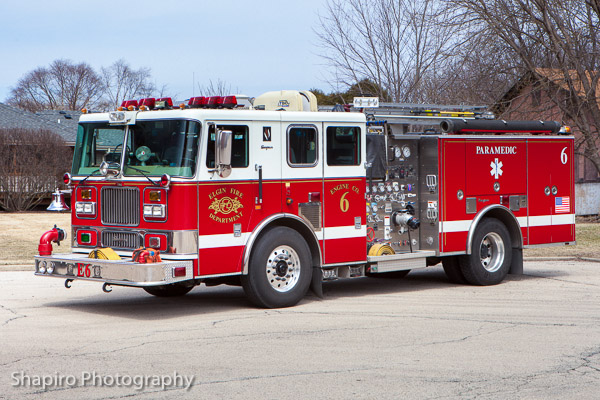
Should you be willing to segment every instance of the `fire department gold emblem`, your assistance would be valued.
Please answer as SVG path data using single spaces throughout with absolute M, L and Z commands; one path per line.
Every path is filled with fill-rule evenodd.
M 218 188 L 209 194 L 208 197 L 211 202 L 207 209 L 212 210 L 214 212 L 209 212 L 208 217 L 218 223 L 232 223 L 237 221 L 243 217 L 243 204 L 242 204 L 244 193 L 235 188 L 231 187 L 232 188 Z
M 232 213 L 237 213 L 239 209 L 243 207 L 242 203 L 236 198 L 227 197 L 223 197 L 218 199 L 215 198 L 211 204 L 208 208 L 214 210 L 214 214 L 221 213 L 225 215 Z

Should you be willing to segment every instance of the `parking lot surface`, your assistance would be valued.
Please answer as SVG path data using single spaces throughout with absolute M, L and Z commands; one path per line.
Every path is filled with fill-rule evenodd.
M 294 308 L 271 310 L 253 308 L 239 287 L 197 287 L 185 297 L 166 299 L 152 297 L 140 289 L 115 287 L 112 293 L 102 293 L 100 284 L 75 281 L 68 291 L 59 279 L 35 277 L 32 272 L 0 272 L 0 399 L 62 398 L 66 399 L 163 398 L 244 399 L 430 399 L 465 398 L 598 399 L 600 395 L 600 264 L 591 262 L 557 261 L 553 262 L 526 262 L 524 276 L 511 276 L 502 284 L 490 287 L 459 286 L 448 282 L 440 266 L 412 272 L 404 279 L 358 278 L 325 283 L 323 299 L 310 295 Z

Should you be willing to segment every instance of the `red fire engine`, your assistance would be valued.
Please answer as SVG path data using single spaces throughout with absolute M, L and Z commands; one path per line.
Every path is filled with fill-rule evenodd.
M 67 287 L 76 279 L 101 282 L 106 292 L 113 285 L 141 287 L 154 296 L 183 296 L 196 285 L 241 284 L 252 303 L 265 307 L 283 307 L 297 304 L 311 287 L 319 295 L 323 280 L 360 276 L 405 275 L 409 270 L 441 263 L 450 281 L 483 285 L 499 284 L 509 272 L 522 272 L 522 249 L 534 246 L 575 243 L 573 160 L 573 136 L 564 136 L 559 123 L 548 121 L 505 121 L 482 119 L 477 111 L 394 110 L 392 106 L 375 108 L 377 99 L 357 99 L 355 106 L 366 112 L 319 112 L 311 92 L 270 92 L 243 106 L 237 97 L 195 97 L 175 108 L 169 98 L 125 102 L 118 111 L 81 115 L 71 174 L 64 175 L 71 192 L 72 232 L 72 254 L 52 254 L 52 243 L 65 239 L 66 233 L 56 226 L 41 237 L 35 275 L 63 278 Z M 419 124 L 430 127 L 416 133 L 413 128 Z

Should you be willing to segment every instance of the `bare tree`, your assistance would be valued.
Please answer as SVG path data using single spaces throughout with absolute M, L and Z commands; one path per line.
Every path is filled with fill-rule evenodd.
M 523 71 L 510 49 L 494 35 L 482 32 L 478 35 L 471 35 L 468 29 L 464 28 L 464 19 L 459 17 L 455 23 L 458 29 L 455 33 L 464 45 L 456 47 L 441 68 L 432 69 L 425 76 L 422 90 L 427 101 L 440 104 L 470 104 L 487 105 L 494 104 L 513 84 Z
M 320 17 L 319 27 L 316 31 L 324 50 L 323 56 L 335 70 L 336 80 L 348 86 L 358 83 L 366 79 L 380 88 L 378 96 L 387 101 L 409 101 L 414 102 L 428 100 L 425 88 L 426 79 L 431 79 L 436 70 L 443 70 L 453 51 L 460 43 L 457 35 L 453 34 L 457 28 L 455 24 L 448 23 L 455 17 L 452 13 L 443 12 L 442 2 L 438 0 L 328 0 L 326 15 Z
M 48 197 L 50 192 L 57 187 L 61 175 L 68 170 L 72 156 L 71 152 L 59 135 L 47 130 L 0 129 L 0 208 L 9 211 L 24 211 L 32 208 Z
M 523 70 L 527 72 L 539 88 L 547 93 L 552 101 L 562 112 L 566 121 L 573 125 L 581 134 L 577 151 L 592 161 L 598 171 L 600 171 L 599 134 L 600 109 L 598 99 L 600 72 L 600 0 L 494 0 L 448 0 L 456 9 L 460 9 L 469 22 L 464 25 L 474 37 L 492 34 L 504 43 Z
M 218 78 L 216 82 L 210 79 L 208 85 L 202 85 L 198 82 L 198 87 L 200 96 L 224 96 L 229 95 L 233 93 L 230 84 Z M 235 91 L 237 92 L 238 90 L 236 87 Z
M 151 95 L 156 89 L 154 84 L 151 79 L 151 69 L 143 67 L 136 70 L 130 67 L 126 60 L 120 59 L 108 67 L 101 69 L 102 81 L 105 87 L 104 102 L 104 107 L 109 108 L 113 108 L 120 105 L 123 100 L 134 99 L 140 97 L 146 97 Z
M 99 77 L 93 69 L 86 63 L 75 64 L 67 60 L 56 60 L 47 67 L 40 67 L 24 75 L 12 90 L 7 103 L 33 112 L 45 109 L 66 110 L 77 110 L 95 105 L 103 92 L 103 86 Z

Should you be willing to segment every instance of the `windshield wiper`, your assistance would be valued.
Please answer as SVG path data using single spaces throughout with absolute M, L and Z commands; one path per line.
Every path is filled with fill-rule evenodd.
M 125 165 L 125 168 L 130 168 L 141 173 L 147 180 L 155 186 L 160 186 L 159 183 L 154 182 L 154 181 L 145 174 L 143 170 L 137 168 L 129 165 Z
M 88 175 L 86 176 L 81 181 L 77 183 L 76 187 L 83 184 L 88 178 L 92 176 L 97 172 L 99 172 L 99 169 L 97 169 L 93 171 Z

